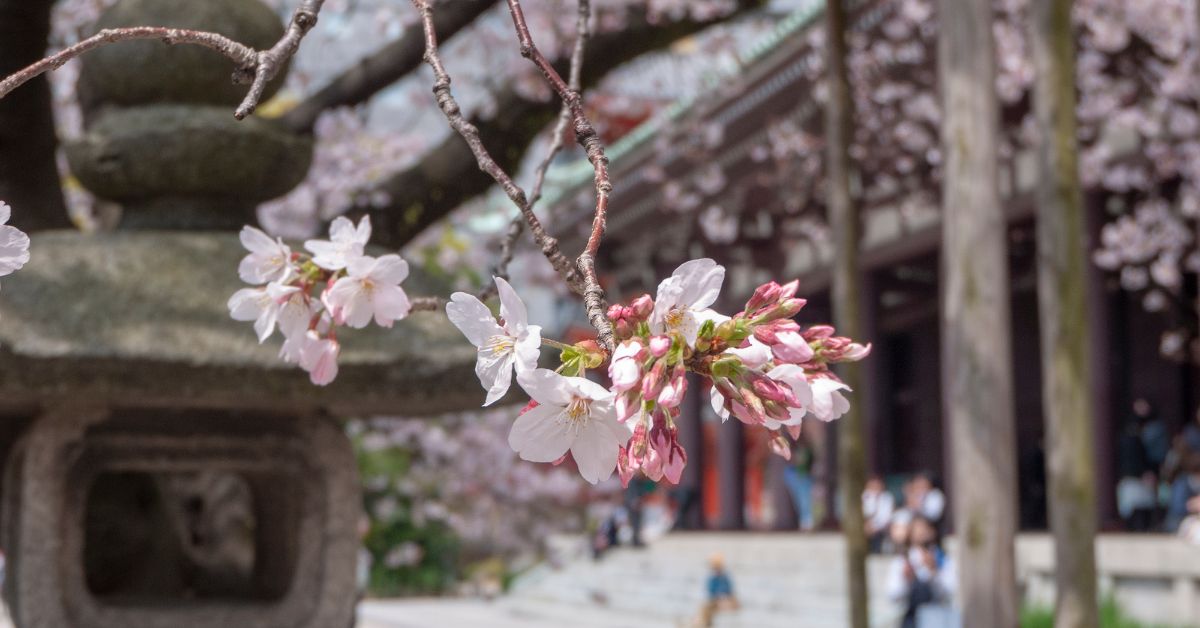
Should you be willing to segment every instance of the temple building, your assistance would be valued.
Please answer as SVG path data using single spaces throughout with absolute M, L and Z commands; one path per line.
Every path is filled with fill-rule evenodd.
M 808 305 L 797 317 L 803 325 L 830 321 L 829 266 L 833 251 L 824 223 L 822 173 L 822 2 L 780 24 L 776 34 L 746 53 L 740 73 L 715 78 L 706 95 L 675 104 L 615 143 L 609 151 L 614 188 L 600 266 L 612 272 L 605 278 L 613 301 L 653 291 L 656 280 L 687 259 L 708 256 L 729 267 L 721 309 L 734 312 L 759 282 L 799 277 Z M 928 473 L 951 494 L 953 490 L 942 401 L 939 344 L 939 254 L 941 233 L 935 151 L 925 163 L 894 152 L 883 138 L 877 153 L 870 143 L 878 129 L 859 127 L 859 143 L 872 148 L 852 155 L 861 168 L 855 177 L 862 212 L 864 300 L 873 355 L 866 363 L 869 383 L 853 397 L 867 412 L 869 471 L 883 475 L 893 487 L 911 474 Z M 1162 358 L 1158 346 L 1167 322 L 1144 308 L 1111 274 L 1091 264 L 1087 283 L 1094 364 L 1092 387 L 1098 469 L 1096 477 L 1102 529 L 1118 529 L 1116 443 L 1135 399 L 1148 399 L 1173 434 L 1192 417 L 1200 401 L 1197 368 Z M 1033 154 L 1017 149 L 1003 156 L 1000 183 L 1008 213 L 1012 325 L 1021 527 L 1036 530 L 1047 526 L 1032 187 Z M 693 447 L 684 488 L 703 496 L 703 517 L 693 516 L 692 525 L 725 529 L 790 527 L 796 524 L 780 478 L 783 462 L 770 455 L 759 434 L 732 421 L 721 425 L 705 403 L 690 406 L 685 420 L 705 434 L 706 448 Z M 885 31 L 900 2 L 876 0 L 853 3 L 851 42 L 891 43 L 851 79 L 857 89 L 902 77 L 911 83 L 930 85 L 935 81 L 933 36 L 899 38 Z M 556 197 L 557 225 L 580 225 L 562 238 L 568 250 L 580 247 L 592 212 L 590 169 L 581 162 Z M 1089 250 L 1095 250 L 1113 199 L 1103 191 L 1086 192 L 1090 237 Z M 936 123 L 910 130 L 937 151 Z M 1011 128 L 1028 100 L 1004 106 L 1003 122 Z M 905 94 L 917 108 L 929 94 Z M 823 472 L 831 478 L 836 467 L 830 454 Z

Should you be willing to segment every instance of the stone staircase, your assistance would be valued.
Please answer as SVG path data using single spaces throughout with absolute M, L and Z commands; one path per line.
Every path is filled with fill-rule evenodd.
M 722 628 L 840 628 L 848 624 L 843 542 L 839 536 L 830 534 L 752 533 L 683 533 L 664 536 L 643 549 L 621 548 L 610 552 L 599 562 L 592 561 L 582 540 L 561 538 L 552 545 L 557 559 L 538 567 L 519 578 L 502 604 L 531 614 L 560 607 L 568 611 L 564 618 L 577 617 L 581 626 L 589 610 L 637 618 L 638 628 L 690 626 L 704 599 L 708 557 L 718 552 L 723 556 L 742 607 L 737 612 L 722 614 L 716 625 Z M 867 569 L 872 591 L 871 614 L 873 626 L 896 626 L 898 609 L 881 595 L 887 568 L 887 558 L 871 558 Z

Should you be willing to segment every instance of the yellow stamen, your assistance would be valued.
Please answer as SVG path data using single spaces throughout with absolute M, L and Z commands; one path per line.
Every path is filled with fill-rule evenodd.
M 489 338 L 482 348 L 494 355 L 498 355 L 505 354 L 512 351 L 514 347 L 514 342 L 511 337 L 502 335 L 496 335 Z

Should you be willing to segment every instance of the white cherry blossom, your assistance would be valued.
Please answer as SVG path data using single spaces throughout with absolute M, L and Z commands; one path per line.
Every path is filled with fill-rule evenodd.
M 584 479 L 593 484 L 609 478 L 616 467 L 619 447 L 625 444 L 631 436 L 630 429 L 617 420 L 612 393 L 598 384 L 579 377 L 566 377 L 547 369 L 537 369 L 518 374 L 518 382 L 538 405 L 518 417 L 509 434 L 509 445 L 525 460 L 535 462 L 553 462 L 570 451 Z
M 283 303 L 293 294 L 299 292 L 299 288 L 292 286 L 282 286 L 274 283 L 265 288 L 244 288 L 234 293 L 226 303 L 232 319 L 240 321 L 254 321 L 254 328 L 261 345 L 275 330 Z
M 488 391 L 484 406 L 490 405 L 504 396 L 510 387 L 514 368 L 518 374 L 536 369 L 541 341 L 541 326 L 529 325 L 526 306 L 505 279 L 497 277 L 495 281 L 501 304 L 500 311 L 503 325 L 496 321 L 491 312 L 478 298 L 463 292 L 454 293 L 446 307 L 447 317 L 478 350 L 476 373 L 483 387 Z
M 701 325 L 708 319 L 718 323 L 729 319 L 709 309 L 718 297 L 724 279 L 725 269 L 707 257 L 686 262 L 677 268 L 672 275 L 659 284 L 655 305 L 649 321 L 651 332 L 657 334 L 681 332 L 690 346 L 694 346 Z
M 772 360 L 773 356 L 771 347 L 761 342 L 751 335 L 748 339 L 748 345 L 744 347 L 728 349 L 724 352 L 738 357 L 747 368 L 754 369 L 760 368 Z
M 30 259 L 29 249 L 30 243 L 29 237 L 21 230 L 6 224 L 11 215 L 11 207 L 0 200 L 0 276 L 6 276 L 23 267 Z
M 299 365 L 310 374 L 310 379 L 313 384 L 323 386 L 332 382 L 338 374 L 338 365 L 337 361 L 340 353 L 340 345 L 335 339 L 322 337 L 313 329 L 304 334 L 299 353 Z
M 246 225 L 239 234 L 240 241 L 249 252 L 240 263 L 238 269 L 239 276 L 244 282 L 257 285 L 280 280 L 286 277 L 291 267 L 290 262 L 292 253 L 290 248 L 279 239 L 273 239 L 262 230 Z
M 356 226 L 347 218 L 340 216 L 332 221 L 330 228 L 330 240 L 307 240 L 304 247 L 313 254 L 313 262 L 319 266 L 328 270 L 340 270 L 348 267 L 351 261 L 362 256 L 372 230 L 369 216 L 364 216 Z
M 394 321 L 405 318 L 411 310 L 411 302 L 400 284 L 409 275 L 408 263 L 395 254 L 378 257 L 362 256 L 351 259 L 346 269 L 348 275 L 338 280 L 326 291 L 324 299 L 335 321 L 353 328 L 364 328 L 373 318 L 380 327 L 391 327 Z
M 841 394 L 841 390 L 850 391 L 850 387 L 839 381 L 830 378 L 820 377 L 810 381 L 812 397 L 812 404 L 809 412 L 823 421 L 829 422 L 839 418 L 849 410 L 850 405 L 848 400 Z

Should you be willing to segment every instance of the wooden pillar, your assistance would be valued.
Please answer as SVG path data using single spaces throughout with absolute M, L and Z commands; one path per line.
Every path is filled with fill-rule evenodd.
M 744 425 L 735 418 L 731 418 L 718 426 L 717 451 L 717 463 L 719 506 L 719 515 L 717 527 L 722 530 L 740 530 L 745 528 L 745 462 Z

